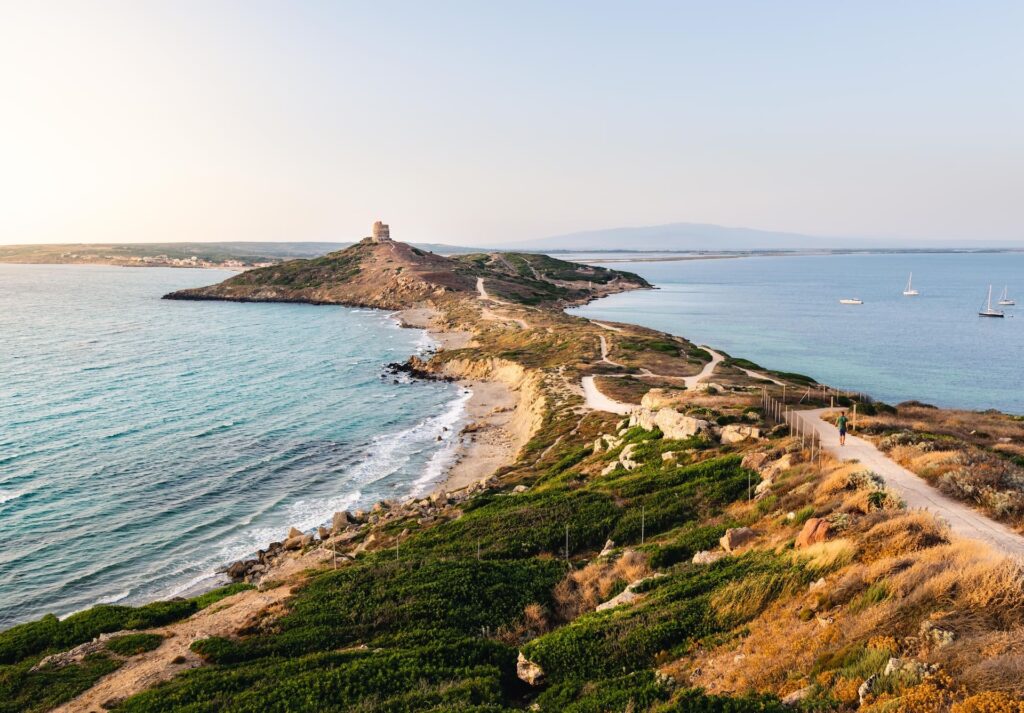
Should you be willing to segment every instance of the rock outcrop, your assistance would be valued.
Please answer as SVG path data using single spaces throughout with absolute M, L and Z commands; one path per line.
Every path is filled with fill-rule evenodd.
M 755 540 L 758 534 L 749 527 L 741 527 L 739 528 L 729 528 L 720 540 L 720 545 L 726 552 L 731 553 L 737 549 Z
M 638 426 L 648 430 L 660 429 L 666 439 L 677 440 L 682 440 L 698 434 L 713 434 L 713 427 L 710 422 L 681 414 L 673 409 L 665 408 L 655 411 L 641 407 L 632 413 L 629 426 Z
M 756 440 L 761 438 L 761 434 L 760 429 L 754 426 L 739 424 L 728 424 L 721 429 L 720 440 L 722 444 L 731 444 L 741 442 L 747 440 Z
M 827 540 L 831 524 L 827 521 L 819 518 L 810 518 L 804 525 L 797 537 L 795 544 L 797 548 L 803 548 Z
M 542 668 L 537 664 L 528 660 L 521 651 L 519 653 L 516 665 L 516 672 L 519 679 L 531 686 L 538 686 L 544 683 L 545 678 L 545 674 Z

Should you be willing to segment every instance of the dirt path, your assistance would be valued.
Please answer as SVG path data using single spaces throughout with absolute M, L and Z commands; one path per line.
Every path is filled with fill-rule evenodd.
M 617 362 L 611 360 L 608 356 L 609 352 L 609 348 L 607 340 L 604 335 L 598 335 L 600 343 L 601 357 L 601 361 L 610 365 L 622 368 L 626 368 L 625 366 Z
M 726 358 L 722 355 L 706 346 L 699 347 L 711 354 L 712 358 L 697 375 L 684 377 L 682 379 L 687 390 L 692 390 L 696 388 L 697 384 L 709 378 L 717 367 Z
M 839 460 L 856 460 L 883 478 L 887 486 L 899 494 L 908 508 L 928 510 L 946 521 L 954 533 L 962 537 L 983 541 L 1007 555 L 1024 558 L 1024 536 L 972 509 L 966 505 L 942 494 L 917 475 L 888 458 L 871 443 L 848 434 L 845 447 L 838 444 L 838 428 L 822 419 L 823 415 L 836 410 L 832 407 L 795 412 L 805 425 L 815 428 L 821 436 L 824 450 Z
M 581 381 L 585 403 L 588 408 L 624 415 L 631 413 L 637 406 L 612 399 L 604 394 L 598 389 L 594 376 L 584 376 Z M 711 354 L 712 358 L 697 375 L 682 377 L 656 374 L 646 369 L 641 369 L 642 376 L 669 379 L 681 380 L 688 390 L 695 389 L 698 384 L 711 376 L 716 367 L 726 358 L 721 354 L 703 345 L 703 348 Z M 599 335 L 601 350 L 601 361 L 614 366 L 622 367 L 622 365 L 609 359 L 608 354 L 609 350 L 607 341 L 603 335 Z M 616 374 L 606 376 L 619 377 L 626 375 Z
M 587 407 L 595 410 L 599 410 L 622 415 L 626 415 L 632 412 L 636 407 L 635 405 L 623 403 L 610 398 L 603 394 L 596 385 L 594 376 L 584 376 L 581 381 L 585 402 Z
M 291 587 L 283 585 L 262 592 L 254 590 L 245 591 L 227 598 L 182 621 L 146 631 L 167 637 L 158 648 L 131 658 L 120 668 L 104 677 L 81 695 L 54 709 L 52 713 L 92 713 L 105 710 L 102 704 L 138 693 L 172 677 L 183 671 L 201 666 L 204 661 L 188 648 L 195 640 L 215 636 L 233 637 L 269 612 L 278 612 L 283 602 L 291 593 Z
M 740 367 L 737 367 L 749 377 L 760 380 L 768 381 L 777 385 L 782 386 L 786 385 L 784 382 L 772 377 L 765 373 L 751 370 Z

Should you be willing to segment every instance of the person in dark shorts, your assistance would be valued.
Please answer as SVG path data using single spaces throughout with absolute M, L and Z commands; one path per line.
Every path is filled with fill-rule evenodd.
M 836 424 L 839 430 L 839 442 L 842 447 L 845 443 L 848 425 L 848 420 L 845 412 L 841 412 Z

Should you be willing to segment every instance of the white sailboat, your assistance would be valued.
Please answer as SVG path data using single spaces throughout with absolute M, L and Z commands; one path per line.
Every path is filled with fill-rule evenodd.
M 997 303 L 1002 306 L 1015 306 L 1015 301 L 1008 296 L 1008 286 L 1004 286 L 1004 290 L 1001 296 Z
M 987 317 L 1004 318 L 1004 312 L 993 309 L 991 303 L 992 291 L 992 287 L 990 284 L 988 291 L 988 296 L 985 310 L 979 311 L 979 316 Z
M 844 298 L 839 300 L 840 304 L 849 305 L 862 305 L 863 301 L 858 298 Z
M 912 283 L 912 271 L 905 289 L 902 294 L 905 296 L 918 296 L 919 292 L 913 288 Z

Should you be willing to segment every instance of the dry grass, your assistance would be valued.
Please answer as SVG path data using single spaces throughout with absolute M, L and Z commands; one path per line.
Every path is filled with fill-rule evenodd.
M 591 562 L 583 568 L 570 573 L 555 587 L 554 596 L 557 617 L 560 621 L 568 622 L 587 612 L 594 610 L 598 604 L 608 599 L 612 592 L 651 573 L 645 556 L 633 550 L 626 550 L 616 559 L 598 559 Z
M 856 545 L 851 539 L 842 538 L 814 544 L 793 553 L 793 558 L 820 575 L 848 565 L 853 559 L 856 553 Z

